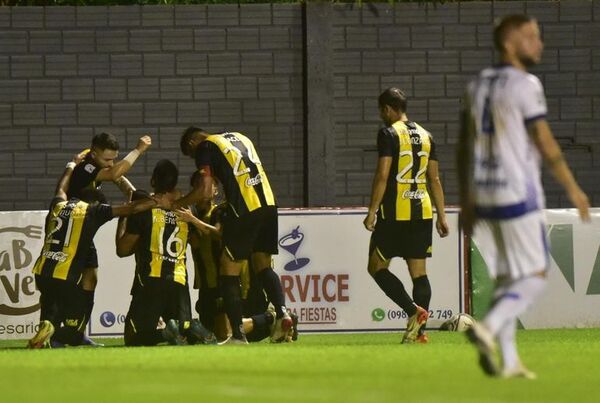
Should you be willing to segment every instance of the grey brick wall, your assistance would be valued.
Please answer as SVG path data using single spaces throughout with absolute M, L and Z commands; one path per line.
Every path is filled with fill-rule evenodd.
M 171 158 L 181 169 L 180 185 L 186 190 L 194 163 L 179 154 L 179 136 L 185 127 L 194 123 L 208 130 L 241 130 L 255 141 L 282 206 L 297 206 L 302 204 L 303 153 L 302 86 L 302 8 L 298 5 L 261 5 L 198 6 L 32 7 L 0 8 L 0 210 L 44 209 L 51 197 L 57 179 L 71 155 L 87 147 L 94 134 L 107 130 L 118 136 L 123 154 L 136 145 L 137 138 L 146 132 L 153 135 L 153 147 L 132 169 L 128 175 L 136 186 L 146 188 L 155 162 L 161 158 Z M 104 184 L 108 199 L 118 200 L 122 198 L 114 184 Z
M 44 209 L 51 196 L 55 183 L 69 157 L 87 146 L 93 134 L 108 130 L 118 135 L 124 153 L 134 147 L 140 134 L 153 134 L 153 147 L 133 168 L 128 176 L 138 187 L 148 187 L 151 170 L 159 158 L 170 158 L 182 168 L 181 186 L 185 188 L 194 163 L 178 153 L 179 133 L 189 124 L 198 124 L 209 130 L 240 130 L 255 141 L 282 207 L 301 206 L 304 199 L 304 152 L 305 136 L 303 92 L 303 33 L 302 6 L 297 4 L 71 7 L 0 7 L 0 210 Z M 526 12 L 539 18 L 546 45 L 543 63 L 534 70 L 546 87 L 552 127 L 565 149 L 566 157 L 595 205 L 600 205 L 600 188 L 596 173 L 600 166 L 600 1 L 529 1 L 422 4 L 411 3 L 362 5 L 334 4 L 332 22 L 334 117 L 335 163 L 335 206 L 367 205 L 376 158 L 375 145 L 379 119 L 375 101 L 380 91 L 390 86 L 401 86 L 409 96 L 409 116 L 431 130 L 439 146 L 442 175 L 449 205 L 457 202 L 454 157 L 458 126 L 458 110 L 464 85 L 479 69 L 494 62 L 491 40 L 492 19 L 513 12 Z M 562 192 L 550 177 L 545 176 L 549 207 L 569 206 Z M 117 201 L 121 196 L 112 184 L 104 185 L 109 198 Z
M 457 140 L 459 109 L 465 83 L 480 69 L 495 62 L 491 41 L 493 20 L 497 17 L 516 12 L 525 12 L 539 19 L 546 46 L 543 62 L 532 71 L 540 77 L 546 88 L 549 107 L 549 120 L 565 151 L 565 155 L 581 184 L 591 197 L 594 205 L 600 205 L 600 182 L 597 177 L 600 143 L 600 7 L 600 1 L 579 1 L 475 2 L 435 4 L 395 3 L 359 7 L 349 4 L 334 4 L 334 30 L 335 86 L 336 196 L 338 205 L 368 205 L 371 182 L 377 159 L 376 134 L 380 124 L 376 105 L 378 93 L 391 86 L 397 86 L 405 90 L 409 98 L 408 116 L 430 130 L 438 145 L 442 177 L 448 205 L 458 203 L 455 168 L 455 144 Z M 569 207 L 568 202 L 560 188 L 549 175 L 544 175 L 549 207 Z

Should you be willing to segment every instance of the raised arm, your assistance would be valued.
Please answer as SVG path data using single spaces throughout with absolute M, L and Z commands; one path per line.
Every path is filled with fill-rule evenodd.
M 371 199 L 367 216 L 364 220 L 363 223 L 366 229 L 370 231 L 374 231 L 375 225 L 376 213 L 380 205 L 384 195 L 392 161 L 392 157 L 385 156 L 383 157 L 379 157 L 375 175 L 373 180 L 371 196 Z
M 213 186 L 214 180 L 212 176 L 208 175 L 203 175 L 198 186 L 194 187 L 194 189 L 184 196 L 172 203 L 171 209 L 175 210 L 180 208 L 189 206 L 195 204 L 208 205 L 212 199 L 213 195 Z
M 587 195 L 582 190 L 575 179 L 563 155 L 560 147 L 556 141 L 548 124 L 545 119 L 538 119 L 528 126 L 529 132 L 536 146 L 542 155 L 546 164 L 557 181 L 565 190 L 568 197 L 572 204 L 578 209 L 580 217 L 583 221 L 590 221 L 590 216 L 589 210 L 590 206 Z
M 125 196 L 130 200 L 131 196 L 136 189 L 133 185 L 125 176 L 120 176 L 122 177 L 117 178 L 113 183 L 118 187 Z
M 65 168 L 65 170 L 62 176 L 59 180 L 56 187 L 55 192 L 55 197 L 64 200 L 68 199 L 67 193 L 69 186 L 70 180 L 73 172 L 76 165 L 82 161 L 86 154 L 87 153 L 83 152 L 74 156 L 72 161 L 68 162 Z
M 96 177 L 97 181 L 115 181 L 128 172 L 140 155 L 142 155 L 151 145 L 151 140 L 150 136 L 146 135 L 139 139 L 137 147 L 133 150 L 124 158 L 120 161 L 116 163 L 111 167 L 101 169 Z
M 137 201 L 130 202 L 124 205 L 116 206 L 112 206 L 112 212 L 114 217 L 120 217 L 132 215 L 141 212 L 145 211 L 157 206 L 156 200 L 149 198 L 150 199 L 135 200 Z

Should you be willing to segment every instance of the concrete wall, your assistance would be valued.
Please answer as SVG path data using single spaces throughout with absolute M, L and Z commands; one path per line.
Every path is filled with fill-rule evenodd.
M 596 206 L 600 204 L 600 182 L 595 175 L 600 166 L 600 0 L 588 1 L 473 2 L 436 4 L 326 4 L 328 18 L 320 18 L 321 27 L 308 24 L 313 41 L 321 33 L 331 46 L 306 41 L 302 6 L 298 4 L 78 7 L 0 7 L 0 210 L 44 209 L 51 196 L 57 179 L 70 156 L 88 146 L 92 134 L 108 130 L 119 136 L 124 155 L 144 132 L 153 134 L 154 147 L 132 169 L 129 176 L 138 187 L 147 187 L 151 171 L 157 159 L 170 158 L 181 166 L 183 188 L 193 168 L 192 161 L 179 155 L 179 133 L 192 123 L 210 130 L 233 130 L 245 132 L 255 141 L 282 207 L 325 204 L 334 206 L 367 205 L 376 158 L 375 143 L 379 120 L 375 101 L 381 90 L 392 85 L 404 88 L 409 96 L 409 117 L 430 129 L 439 145 L 441 167 L 449 205 L 457 201 L 454 149 L 457 137 L 459 104 L 465 81 L 481 68 L 495 61 L 490 42 L 493 18 L 513 12 L 525 12 L 539 18 L 546 45 L 543 63 L 534 70 L 545 83 L 552 127 L 566 147 L 566 157 Z M 546 178 L 549 207 L 565 207 L 569 204 L 551 179 Z M 332 161 L 306 175 L 306 161 L 315 160 L 314 152 L 324 152 L 322 158 Z M 304 69 L 305 56 L 325 58 L 322 69 Z M 315 99 L 322 109 L 329 101 L 333 120 L 314 112 Z M 334 89 L 327 95 L 309 84 L 317 78 Z M 121 198 L 115 187 L 108 183 L 104 188 L 110 199 Z M 330 126 L 330 133 L 313 133 L 305 128 Z M 318 175 L 329 176 L 319 183 Z M 316 143 L 325 147 L 308 147 Z

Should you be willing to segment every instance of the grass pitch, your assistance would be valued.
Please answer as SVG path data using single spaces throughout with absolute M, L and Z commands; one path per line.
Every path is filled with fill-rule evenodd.
M 401 345 L 399 334 L 302 335 L 297 343 L 276 345 L 266 343 L 229 347 L 208 346 L 124 348 L 120 339 L 104 339 L 109 346 L 102 348 L 73 348 L 35 351 L 23 349 L 24 341 L 0 341 L 1 402 L 167 402 L 171 403 L 198 402 L 378 402 L 598 402 L 600 367 L 600 329 L 536 330 L 518 331 L 520 355 L 527 366 L 539 375 L 535 381 L 521 379 L 505 380 L 486 378 L 478 368 L 475 351 L 460 332 L 430 332 L 430 343 L 426 345 Z

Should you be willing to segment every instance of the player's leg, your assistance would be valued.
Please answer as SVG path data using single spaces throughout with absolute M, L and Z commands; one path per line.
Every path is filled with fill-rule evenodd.
M 389 267 L 391 259 L 384 256 L 377 245 L 375 240 L 376 234 L 374 233 L 371 238 L 369 249 L 368 271 L 379 287 L 392 301 L 406 312 L 409 316 L 413 316 L 417 311 L 417 307 L 407 292 L 402 282 L 399 278 L 389 271 Z
M 126 319 L 125 326 L 125 346 L 151 346 L 166 342 L 170 344 L 179 344 L 179 334 L 176 324 L 174 330 L 172 323 L 163 329 L 157 329 L 157 324 L 161 315 L 165 311 L 166 303 L 166 297 L 167 291 L 165 285 L 165 281 L 161 279 L 156 279 L 146 278 L 143 283 L 139 283 L 133 296 Z
M 413 284 L 412 296 L 415 303 L 427 311 L 429 311 L 430 302 L 432 293 L 430 284 L 426 270 L 426 259 L 414 259 L 410 258 L 406 260 L 407 265 Z M 428 340 L 427 336 L 425 333 L 426 323 L 419 329 L 419 333 L 416 340 L 425 344 Z
M 192 319 L 191 306 L 191 301 L 188 286 L 180 284 L 172 281 L 169 287 L 173 289 L 171 300 L 171 304 L 175 304 L 173 310 L 178 320 L 180 334 L 186 337 L 189 344 L 216 344 L 217 340 L 213 332 L 209 330 L 203 325 L 199 319 Z
M 89 320 L 91 317 L 93 309 L 95 297 L 95 291 L 98 279 L 98 260 L 97 251 L 93 242 L 89 249 L 86 259 L 85 269 L 83 271 L 80 286 L 83 291 L 83 295 L 85 299 L 86 309 L 86 314 Z M 93 346 L 98 345 L 84 334 L 83 344 Z
M 542 212 L 534 212 L 515 219 L 501 221 L 495 225 L 493 234 L 498 251 L 497 277 L 502 287 L 495 296 L 494 304 L 485 317 L 484 324 L 495 337 L 506 322 L 515 318 L 525 312 L 542 291 L 546 283 L 545 274 L 549 258 L 544 219 Z
M 76 284 L 66 281 L 61 281 L 59 285 L 60 291 L 59 310 L 62 314 L 64 318 L 63 325 L 56 330 L 52 338 L 53 342 L 59 343 L 63 345 L 77 346 L 81 345 L 89 318 L 87 315 L 87 305 L 84 293 Z
M 36 286 L 40 292 L 40 307 L 41 305 L 40 321 L 38 329 L 36 333 L 28 342 L 28 348 L 34 349 L 48 347 L 50 339 L 54 333 L 55 329 L 53 321 L 57 313 L 57 304 L 56 302 L 57 294 L 50 283 L 49 279 L 46 279 L 36 274 L 35 277 Z
M 245 337 L 242 326 L 242 304 L 240 282 L 239 276 L 243 262 L 242 260 L 237 261 L 229 254 L 227 250 L 224 250 L 221 256 L 220 263 L 220 276 L 224 308 L 232 328 L 232 338 L 245 342 Z
M 293 326 L 293 322 L 285 306 L 286 303 L 280 279 L 273 269 L 272 255 L 278 254 L 278 215 L 277 208 L 273 206 L 268 206 L 258 210 L 257 223 L 258 233 L 253 244 L 251 261 L 253 270 L 258 280 L 262 285 L 268 300 L 274 306 L 276 317 L 276 322 L 271 337 L 271 342 L 280 342 L 284 340 L 286 335 Z

